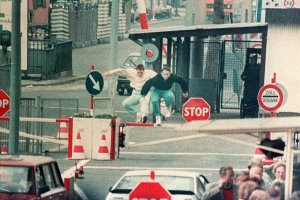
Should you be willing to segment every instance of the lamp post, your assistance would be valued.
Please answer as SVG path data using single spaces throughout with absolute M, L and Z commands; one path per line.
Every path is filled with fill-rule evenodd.
M 19 134 L 19 118 L 20 118 L 19 114 L 20 108 L 21 86 L 21 43 L 20 20 L 20 4 L 21 4 L 20 0 L 12 0 L 12 26 L 11 45 L 12 57 L 11 70 L 10 85 L 11 111 L 10 109 L 9 136 L 9 145 L 8 152 L 11 154 L 18 154 Z

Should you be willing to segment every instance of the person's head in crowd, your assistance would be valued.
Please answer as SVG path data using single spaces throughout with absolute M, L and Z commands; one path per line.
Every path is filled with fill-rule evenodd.
M 247 171 L 237 171 L 239 172 L 235 172 L 234 179 L 234 183 L 239 185 L 240 184 L 243 182 L 247 181 L 248 179 L 249 181 L 249 172 Z
M 248 165 L 248 166 L 249 171 L 251 167 L 255 165 L 263 166 L 263 163 L 261 158 L 257 157 L 253 157 L 249 160 Z
M 300 200 L 300 190 L 296 191 L 295 190 L 292 194 L 292 196 L 288 199 L 291 200 Z
M 271 186 L 269 190 L 269 194 L 271 199 L 274 200 L 284 200 L 284 183 L 282 182 L 274 182 Z
M 254 188 L 250 193 L 250 195 L 248 199 L 251 200 L 270 200 L 270 197 L 267 191 L 266 191 L 261 188 Z
M 263 166 L 261 165 L 255 165 L 251 166 L 251 167 L 249 171 L 249 176 L 250 180 L 256 181 L 256 182 L 260 183 L 262 181 L 263 173 Z
M 230 166 L 226 166 L 228 167 L 221 167 L 219 171 L 220 178 L 219 187 L 222 188 L 229 189 L 227 188 L 232 188 L 233 183 L 234 173 L 233 168 Z
M 247 200 L 247 199 L 249 196 L 250 190 L 251 192 L 254 188 L 258 187 L 258 186 L 257 182 L 256 182 L 249 180 L 248 181 L 242 182 L 239 187 L 238 196 L 239 200 Z
M 286 171 L 286 164 L 283 162 L 277 162 L 274 166 L 272 171 L 275 176 L 277 181 L 283 182 L 285 181 Z

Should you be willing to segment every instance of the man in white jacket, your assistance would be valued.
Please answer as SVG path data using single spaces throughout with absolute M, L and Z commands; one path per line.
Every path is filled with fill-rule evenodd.
M 137 120 L 137 122 L 141 122 L 146 123 L 147 119 L 147 116 L 149 112 L 149 108 L 150 94 L 148 94 L 144 99 L 141 94 L 141 90 L 146 81 L 147 81 L 155 76 L 156 76 L 156 72 L 152 70 L 145 69 L 143 64 L 139 64 L 134 68 L 118 68 L 105 72 L 103 76 L 108 77 L 112 75 L 119 75 L 127 77 L 128 80 L 130 80 L 130 86 L 133 88 L 132 95 L 124 100 L 122 104 L 122 105 L 126 111 L 136 116 Z M 140 111 L 137 110 L 137 105 L 140 104 Z

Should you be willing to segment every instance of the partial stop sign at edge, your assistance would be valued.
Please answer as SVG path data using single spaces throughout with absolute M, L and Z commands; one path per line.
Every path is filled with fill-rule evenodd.
M 4 90 L 0 90 L 0 117 L 4 116 L 9 110 L 10 108 L 10 98 Z
M 190 98 L 187 102 L 183 104 L 182 109 L 182 116 L 185 121 L 188 122 L 200 120 L 208 120 L 210 117 L 210 105 L 202 98 Z

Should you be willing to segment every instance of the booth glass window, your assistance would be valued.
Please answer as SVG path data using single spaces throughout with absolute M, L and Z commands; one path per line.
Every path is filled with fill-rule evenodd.
M 296 151 L 294 154 L 293 167 L 293 182 L 292 187 L 293 185 L 292 189 L 293 193 L 295 191 L 300 191 L 300 180 L 299 182 L 300 178 L 300 151 Z

